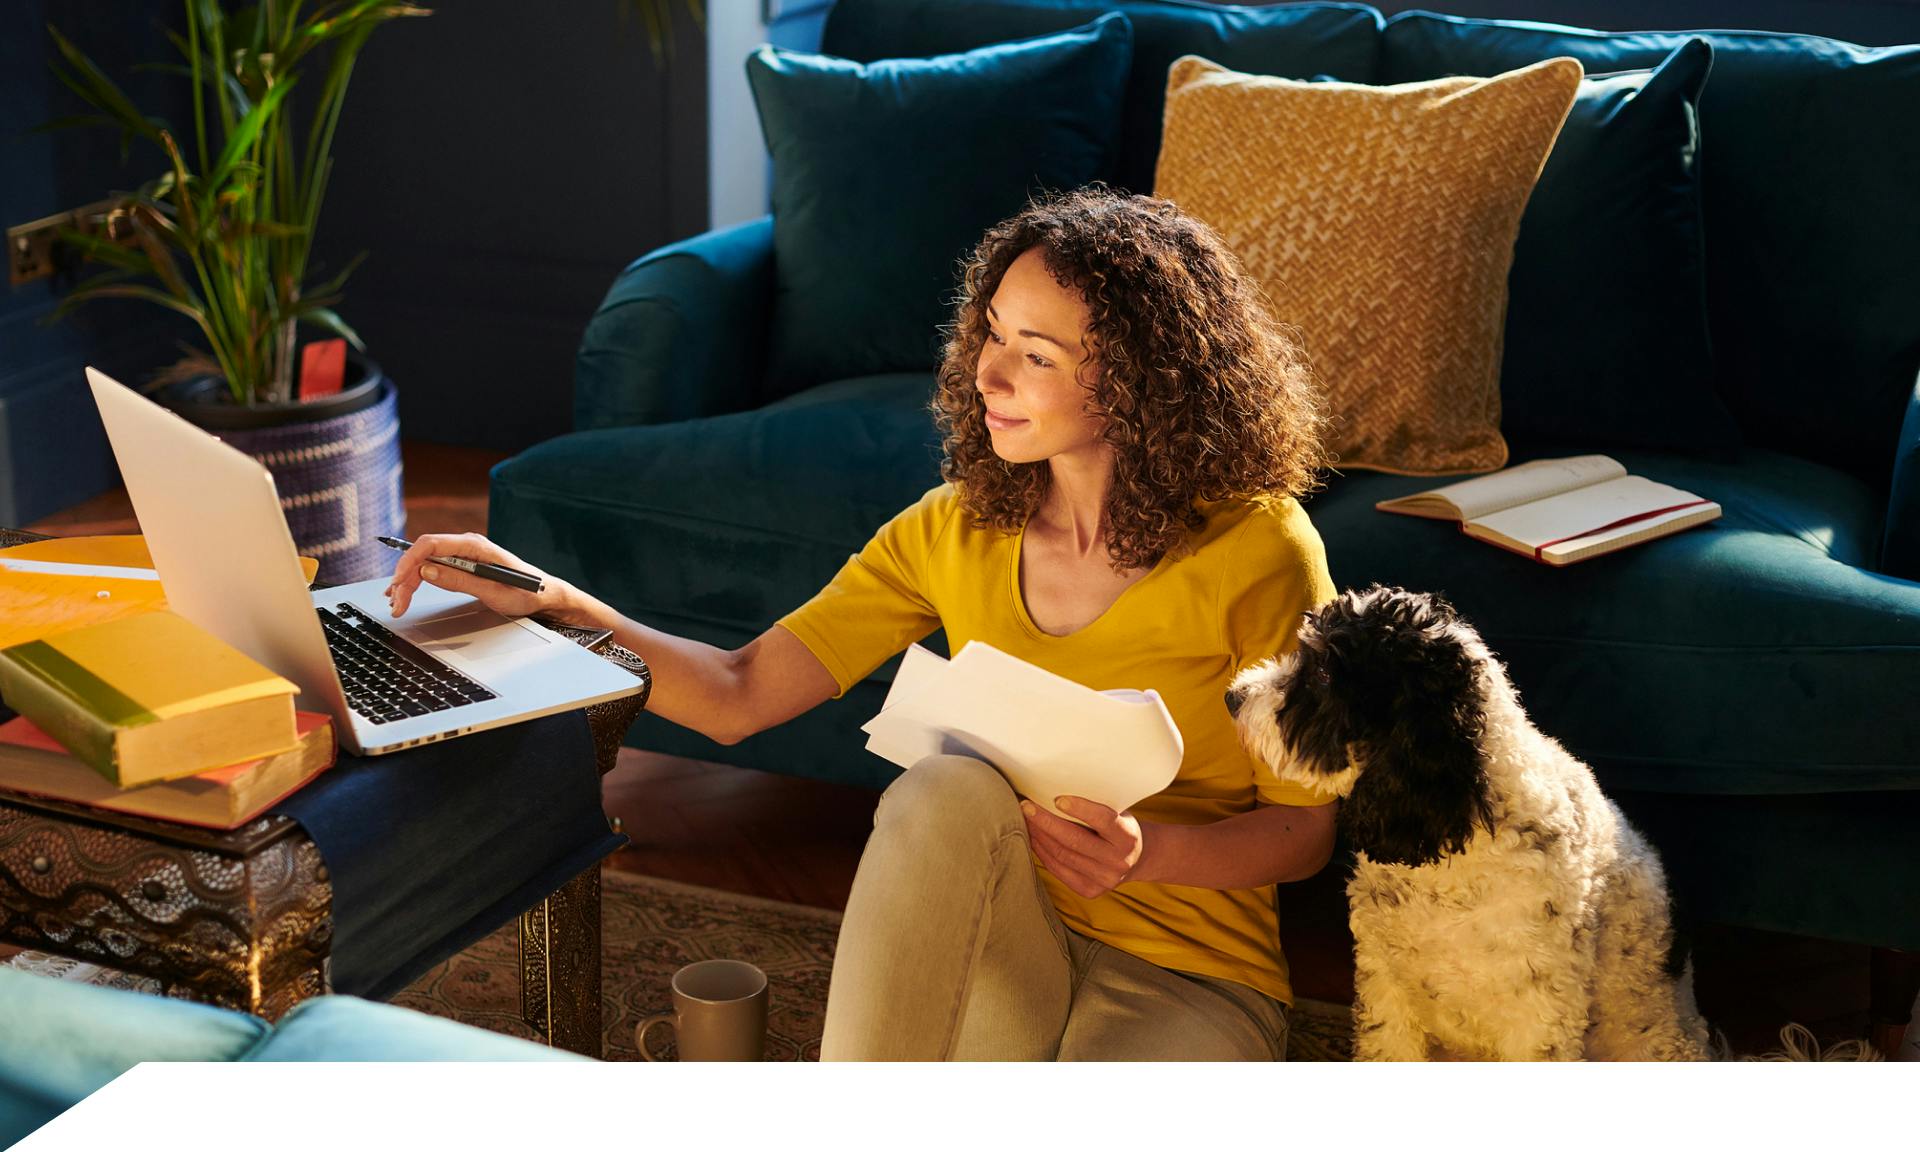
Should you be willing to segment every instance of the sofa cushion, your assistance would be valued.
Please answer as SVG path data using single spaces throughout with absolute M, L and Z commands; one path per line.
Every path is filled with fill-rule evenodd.
M 588 1060 L 585 1056 L 392 1005 L 346 996 L 325 996 L 303 1001 L 279 1021 L 269 1036 L 245 1055 L 245 1060 L 267 1062 L 324 1061 L 457 1061 L 576 1062 Z
M 1720 394 L 1755 443 L 1823 461 L 1882 484 L 1891 470 L 1895 433 L 1920 360 L 1920 232 L 1914 225 L 1914 193 L 1920 177 L 1920 47 L 1868 48 L 1811 35 L 1721 31 L 1608 33 L 1543 24 L 1480 20 L 1408 11 L 1387 22 L 1383 38 L 1382 81 L 1390 83 L 1453 74 L 1486 75 L 1554 56 L 1576 56 L 1591 73 L 1654 66 L 1695 34 L 1714 46 L 1713 72 L 1699 108 L 1710 315 Z
M 6 1147 L 143 1061 L 226 1061 L 239 1058 L 270 1031 L 266 1022 L 249 1015 L 155 996 L 26 973 L 0 964 L 0 1145 Z
M 492 474 L 488 533 L 517 554 L 575 582 L 634 618 L 691 638 L 730 647 L 751 639 L 818 591 L 884 522 L 940 481 L 938 439 L 928 407 L 934 382 L 928 372 L 857 378 L 820 386 L 758 410 L 669 424 L 580 432 L 549 441 L 495 467 Z
M 1214 228 L 1262 287 L 1278 320 L 1298 327 L 1308 360 L 1325 389 L 1336 422 L 1329 444 L 1343 466 L 1424 475 L 1497 469 L 1508 455 L 1499 427 L 1501 346 L 1514 241 L 1526 203 L 1579 88 L 1582 68 L 1570 59 L 1548 61 L 1487 79 L 1452 78 L 1388 87 L 1297 80 L 1241 73 L 1191 55 L 1176 62 L 1169 74 L 1166 126 L 1154 191 Z
M 1269 7 L 1198 4 L 1181 0 L 838 0 L 828 15 L 822 34 L 822 51 L 861 61 L 956 52 L 1000 41 L 1064 30 L 1106 11 L 1122 11 L 1133 24 L 1133 64 L 1126 88 L 1119 185 L 1136 192 L 1150 192 L 1161 139 L 1167 71 L 1175 58 L 1196 54 L 1235 70 L 1297 78 L 1325 74 L 1340 80 L 1363 83 L 1373 81 L 1382 16 L 1369 5 L 1349 3 L 1291 3 Z
M 1019 211 L 1033 194 L 1111 176 L 1118 154 L 1121 102 L 1131 57 L 1131 29 L 1124 15 L 1111 14 L 1071 31 L 925 59 L 894 59 L 865 63 L 762 46 L 747 60 L 747 71 L 772 159 L 775 272 L 771 392 L 780 396 L 820 382 L 890 370 L 931 369 L 941 360 L 941 326 L 949 320 L 958 267 L 988 227 Z
M 1805 460 L 1749 448 L 1725 463 L 1676 454 L 1608 451 L 1631 471 L 1719 501 L 1725 515 L 1708 525 L 1560 569 L 1542 565 L 1463 536 L 1454 524 L 1388 516 L 1373 503 L 1436 486 L 1430 480 L 1364 475 L 1340 476 L 1305 505 L 1328 547 L 1330 571 L 1343 589 L 1379 582 L 1443 594 L 1471 620 L 1508 665 L 1528 712 L 1542 730 L 1594 765 L 1604 786 L 1647 791 L 1752 794 L 1920 787 L 1911 759 L 1920 742 L 1920 711 L 1911 706 L 1912 685 L 1920 682 L 1920 586 L 1862 570 L 1877 549 L 1880 515 L 1871 490 L 1857 478 Z
M 1659 67 L 1587 77 L 1527 204 L 1515 243 L 1501 374 L 1502 430 L 1510 440 L 1555 440 L 1704 452 L 1725 450 L 1738 442 L 1738 429 L 1715 392 L 1708 328 L 1699 174 L 1697 104 L 1711 67 L 1712 50 L 1704 39 L 1683 42 Z

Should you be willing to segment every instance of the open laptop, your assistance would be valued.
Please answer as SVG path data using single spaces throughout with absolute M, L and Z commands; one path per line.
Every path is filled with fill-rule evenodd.
M 388 577 L 310 592 L 270 474 L 259 462 L 90 367 L 87 376 L 169 607 L 301 687 L 296 707 L 331 715 L 342 746 L 359 755 L 379 754 L 634 694 L 642 685 L 633 675 L 531 620 L 502 617 L 473 598 L 421 583 L 404 617 L 394 620 L 384 595 Z

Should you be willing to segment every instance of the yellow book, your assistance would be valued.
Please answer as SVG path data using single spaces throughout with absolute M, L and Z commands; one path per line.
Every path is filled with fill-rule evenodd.
M 216 767 L 287 752 L 298 744 L 293 702 L 298 687 L 175 613 L 160 610 L 103 622 L 0 649 L 0 698 L 120 788 L 191 775 Z

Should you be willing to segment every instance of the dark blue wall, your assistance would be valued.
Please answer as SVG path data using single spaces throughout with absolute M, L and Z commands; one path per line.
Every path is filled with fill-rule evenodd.
M 193 324 L 149 305 L 117 301 L 92 304 L 56 325 L 43 323 L 59 300 L 49 281 L 41 280 L 10 291 L 0 285 L 0 523 L 19 525 L 89 497 L 118 481 L 81 369 L 90 363 L 132 384 L 177 355 L 173 342 L 196 336 Z M 129 4 L 112 0 L 8 0 L 0 5 L 0 224 L 14 226 L 101 199 L 112 189 L 131 188 L 159 171 L 164 160 L 158 148 L 140 141 L 123 164 L 117 132 L 80 128 L 32 134 L 33 126 L 86 108 L 55 79 L 46 62 L 53 50 L 46 26 L 51 20 L 111 74 L 125 78 L 128 95 L 148 114 L 165 118 L 176 112 L 171 84 L 155 75 L 129 76 L 133 64 L 172 53 L 161 26 L 151 17 L 128 18 Z M 177 15 L 177 5 L 146 5 L 147 10 Z
M 433 16 L 390 23 L 371 38 L 354 73 L 336 147 L 336 169 L 317 242 L 318 254 L 336 265 L 364 247 L 371 255 L 352 276 L 341 312 L 366 340 L 370 353 L 399 384 L 403 436 L 517 450 L 571 429 L 572 358 L 588 318 L 622 267 L 655 247 L 706 230 L 706 75 L 704 37 L 680 0 L 674 0 L 675 56 L 664 71 L 656 66 L 639 17 L 621 18 L 629 0 L 580 0 L 559 4 L 504 0 L 459 0 L 435 5 Z

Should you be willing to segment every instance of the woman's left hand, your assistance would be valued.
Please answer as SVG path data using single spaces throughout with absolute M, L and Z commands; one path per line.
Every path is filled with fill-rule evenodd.
M 1141 859 L 1145 844 L 1142 826 L 1130 813 L 1118 813 L 1104 805 L 1081 797 L 1061 796 L 1054 801 L 1059 810 L 1085 823 L 1086 827 L 1062 818 L 1025 799 L 1021 803 L 1029 834 L 1030 845 L 1044 867 L 1084 899 L 1095 899 L 1129 879 Z

